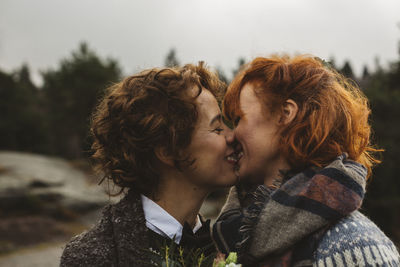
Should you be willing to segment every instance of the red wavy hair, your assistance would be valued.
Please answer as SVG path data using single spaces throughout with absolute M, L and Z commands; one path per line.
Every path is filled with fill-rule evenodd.
M 223 107 L 224 115 L 233 122 L 243 114 L 240 108 L 240 93 L 245 83 L 252 83 L 255 88 L 255 92 L 264 104 L 266 114 L 280 112 L 282 105 L 286 100 L 291 99 L 297 103 L 299 109 L 295 119 L 288 125 L 284 126 L 281 132 L 280 141 L 282 154 L 287 160 L 293 171 L 300 171 L 309 166 L 314 165 L 320 167 L 326 166 L 336 157 L 344 152 L 348 152 L 349 158 L 362 164 L 367 167 L 369 177 L 373 165 L 380 162 L 373 154 L 382 150 L 374 148 L 370 143 L 371 129 L 368 119 L 370 112 L 368 101 L 357 85 L 334 70 L 318 58 L 310 56 L 297 56 L 293 57 L 283 56 L 273 56 L 268 58 L 258 57 L 243 68 L 230 85 L 224 98 Z

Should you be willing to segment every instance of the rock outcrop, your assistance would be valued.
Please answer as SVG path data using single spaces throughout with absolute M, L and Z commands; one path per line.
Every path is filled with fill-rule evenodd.
M 51 215 L 65 217 L 77 215 L 102 207 L 110 201 L 102 188 L 96 184 L 92 185 L 88 182 L 87 175 L 82 171 L 74 167 L 67 161 L 63 159 L 33 154 L 17 152 L 0 151 L 0 216 L 15 214 L 43 213 Z

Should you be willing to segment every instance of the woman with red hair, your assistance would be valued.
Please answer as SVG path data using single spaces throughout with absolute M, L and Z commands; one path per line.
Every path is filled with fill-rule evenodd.
M 368 121 L 370 111 L 367 100 L 358 87 L 317 58 L 306 56 L 286 57 L 273 56 L 269 58 L 257 58 L 243 68 L 230 85 L 224 100 L 224 114 L 234 125 L 238 163 L 237 173 L 241 182 L 232 189 L 218 219 L 213 228 L 213 237 L 221 253 L 237 251 L 240 262 L 247 266 L 357 266 L 370 265 L 399 266 L 399 255 L 394 245 L 380 230 L 376 225 L 358 211 L 364 197 L 366 180 L 371 174 L 371 167 L 379 162 L 373 155 L 380 150 L 373 148 L 370 140 L 371 128 Z

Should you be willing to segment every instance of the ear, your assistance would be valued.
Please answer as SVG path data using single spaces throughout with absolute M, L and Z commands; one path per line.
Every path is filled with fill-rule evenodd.
M 282 124 L 286 125 L 293 121 L 296 116 L 298 112 L 298 106 L 296 102 L 291 99 L 289 99 L 285 101 L 282 107 L 282 111 L 279 123 Z
M 156 156 L 160 161 L 161 162 L 169 166 L 175 167 L 174 166 L 174 160 L 172 156 L 168 153 L 165 147 L 156 147 L 154 151 Z

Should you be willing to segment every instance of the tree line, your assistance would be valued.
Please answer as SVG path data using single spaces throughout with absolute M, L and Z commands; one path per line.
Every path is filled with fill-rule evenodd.
M 29 68 L 26 64 L 14 71 L 8 73 L 0 70 L 0 150 L 12 150 L 54 155 L 70 159 L 86 157 L 90 154 L 90 147 L 91 141 L 88 135 L 90 114 L 108 86 L 121 79 L 122 74 L 120 66 L 116 60 L 102 58 L 89 48 L 87 44 L 83 43 L 67 58 L 62 60 L 55 69 L 49 69 L 41 73 L 43 84 L 39 87 L 32 82 Z M 382 154 L 382 164 L 376 167 L 372 178 L 368 186 L 367 196 L 363 206 L 364 212 L 380 225 L 391 238 L 399 244 L 400 238 L 400 180 L 397 176 L 400 172 L 400 162 L 398 158 L 400 154 L 400 46 L 399 44 L 398 58 L 385 67 L 380 66 L 377 62 L 375 70 L 371 71 L 364 67 L 361 77 L 357 77 L 352 70 L 351 64 L 348 60 L 341 66 L 337 66 L 334 60 L 330 60 L 331 65 L 348 77 L 356 81 L 360 86 L 369 99 L 372 112 L 370 119 L 374 130 L 373 138 L 378 147 L 385 150 Z M 174 66 L 180 64 L 175 50 L 171 49 L 165 59 L 164 66 Z M 245 62 L 244 58 L 239 58 L 237 67 L 232 71 L 232 77 Z M 220 68 L 216 68 L 222 80 L 229 83 L 229 78 L 222 72 Z

